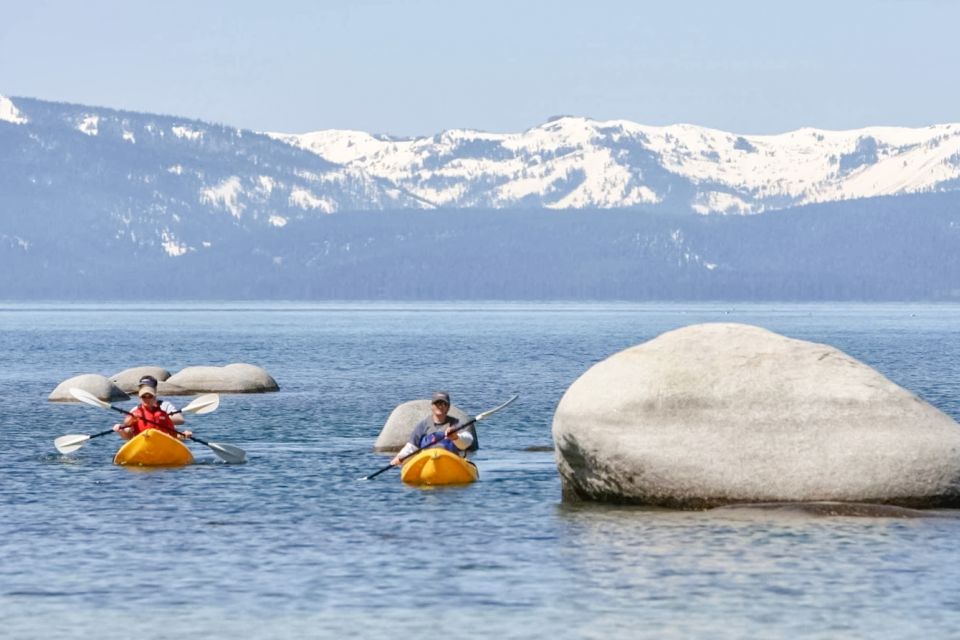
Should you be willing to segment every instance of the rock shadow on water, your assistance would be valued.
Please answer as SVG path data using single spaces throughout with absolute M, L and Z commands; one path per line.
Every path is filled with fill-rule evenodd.
M 918 518 L 960 518 L 960 511 L 942 511 L 911 508 L 885 504 L 827 501 L 817 501 L 815 502 L 775 502 L 732 504 L 713 508 L 708 511 L 723 514 L 739 511 L 746 512 L 770 512 L 822 517 L 893 518 L 903 519 Z

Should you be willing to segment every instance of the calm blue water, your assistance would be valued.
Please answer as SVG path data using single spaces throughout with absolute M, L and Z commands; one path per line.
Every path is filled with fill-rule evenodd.
M 960 635 L 960 517 L 909 520 L 834 518 L 743 511 L 690 513 L 563 504 L 552 454 L 523 449 L 549 443 L 552 413 L 566 387 L 593 363 L 672 328 L 703 321 L 746 321 L 798 338 L 834 344 L 960 419 L 960 307 L 891 305 L 602 305 L 465 303 L 445 305 L 86 305 L 0 305 L 0 630 L 9 638 L 258 638 L 459 634 L 469 637 L 765 637 L 947 637 Z M 188 419 L 197 436 L 246 448 L 250 462 L 229 467 L 195 444 L 199 464 L 181 469 L 140 472 L 109 464 L 119 440 L 101 437 L 68 458 L 57 455 L 51 441 L 64 433 L 93 433 L 107 428 L 115 416 L 83 405 L 46 403 L 45 397 L 62 379 L 83 372 L 112 373 L 136 364 L 158 364 L 169 368 L 242 361 L 262 365 L 280 382 L 279 394 L 225 396 L 217 413 Z M 439 388 L 448 389 L 459 407 L 474 415 L 520 392 L 519 402 L 479 426 L 481 482 L 465 488 L 421 490 L 404 487 L 392 471 L 366 483 L 356 480 L 387 462 L 369 451 L 391 409 Z

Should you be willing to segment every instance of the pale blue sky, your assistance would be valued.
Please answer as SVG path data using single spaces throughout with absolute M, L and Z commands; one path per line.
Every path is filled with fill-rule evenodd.
M 876 125 L 920 126 L 960 120 L 960 2 L 937 0 L 706 2 L 543 1 L 361 0 L 338 2 L 165 0 L 161 2 L 2 0 L 0 7 L 0 93 L 185 116 L 259 130 L 298 132 L 330 128 L 350 128 L 397 135 L 422 135 L 459 127 L 501 132 L 521 131 L 560 113 L 604 119 L 623 118 L 651 125 L 685 122 L 743 133 L 777 133 L 805 126 L 839 129 Z

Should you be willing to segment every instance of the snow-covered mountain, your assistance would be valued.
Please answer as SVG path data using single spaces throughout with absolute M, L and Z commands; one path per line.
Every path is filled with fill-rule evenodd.
M 107 169 L 113 160 L 135 158 L 145 173 L 133 172 L 128 181 L 155 184 L 150 198 L 165 211 L 189 206 L 223 211 L 250 224 L 284 225 L 287 220 L 340 211 L 431 208 L 556 209 L 633 208 L 718 214 L 748 214 L 814 203 L 960 189 L 960 123 L 919 128 L 873 127 L 847 131 L 804 129 L 778 135 L 742 135 L 689 125 L 651 127 L 623 120 L 603 121 L 564 116 L 520 133 L 497 134 L 470 130 L 449 130 L 430 137 L 402 139 L 356 131 L 326 130 L 303 134 L 259 133 L 185 119 L 0 96 L 0 125 L 9 140 L 18 130 L 28 153 L 68 146 L 99 154 L 98 165 Z M 175 192 L 174 201 L 161 202 Z
M 4 206 L 0 241 L 29 246 L 31 237 L 48 232 L 49 217 L 67 208 L 73 211 L 73 222 L 89 217 L 89 227 L 119 243 L 147 250 L 159 247 L 171 257 L 204 250 L 234 234 L 281 228 L 292 221 L 339 211 L 419 207 L 419 201 L 359 168 L 338 165 L 255 132 L 183 118 L 0 96 L 0 197 Z
M 920 129 L 873 128 L 847 132 L 802 130 L 777 136 L 741 136 L 690 126 L 656 127 L 564 117 L 515 135 L 452 130 L 428 138 L 396 139 L 359 132 L 327 131 L 299 136 L 261 133 L 182 118 L 20 98 L 0 98 L 0 299 L 123 298 L 446 299 L 960 299 L 960 125 L 943 125 Z M 764 215 L 696 215 L 691 213 L 760 213 Z
M 577 117 L 560 117 L 521 133 L 497 134 L 468 130 L 449 130 L 431 137 L 398 139 L 355 131 L 329 130 L 299 135 L 273 133 L 274 138 L 313 152 L 328 161 L 378 177 L 433 206 L 465 208 L 480 207 L 609 208 L 668 205 L 704 213 L 753 213 L 799 205 L 871 197 L 960 189 L 960 125 L 948 124 L 919 128 L 873 127 L 847 131 L 804 129 L 778 135 L 742 135 L 690 125 L 651 127 L 624 120 L 598 121 Z

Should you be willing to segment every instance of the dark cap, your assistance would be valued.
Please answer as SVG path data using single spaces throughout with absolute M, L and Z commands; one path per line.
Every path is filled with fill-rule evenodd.
M 450 397 L 448 393 L 442 391 L 438 391 L 433 393 L 431 403 L 443 402 L 449 405 L 450 403 Z
M 156 389 L 158 385 L 158 382 L 156 378 L 150 375 L 146 375 L 141 377 L 139 381 L 139 386 L 143 386 L 145 385 L 150 386 Z

